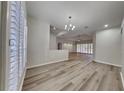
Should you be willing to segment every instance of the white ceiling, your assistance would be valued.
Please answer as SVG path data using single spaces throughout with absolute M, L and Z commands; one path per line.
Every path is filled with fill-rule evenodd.
M 120 26 L 122 19 L 124 15 L 124 2 L 122 1 L 85 1 L 28 1 L 26 2 L 28 15 L 36 18 L 40 20 L 46 21 L 57 28 L 56 32 L 64 31 L 64 26 L 67 22 L 68 20 L 68 16 L 72 16 L 72 22 L 76 27 L 74 31 L 67 33 L 59 37 L 66 38 L 72 38 L 79 35 L 84 34 L 91 34 L 95 31 L 103 29 L 105 24 L 109 24 L 109 28 L 110 27 Z M 88 25 L 88 29 L 83 28 Z

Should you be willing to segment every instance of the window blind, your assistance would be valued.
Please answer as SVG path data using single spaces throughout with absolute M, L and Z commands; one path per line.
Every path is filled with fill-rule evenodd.
M 8 79 L 8 90 L 18 90 L 19 83 L 23 74 L 26 62 L 26 49 L 25 45 L 26 41 L 25 42 L 26 38 L 26 30 L 27 32 L 26 23 L 26 18 L 25 18 L 23 6 L 21 1 L 12 1 L 8 3 L 10 4 L 9 11 L 9 24 L 10 22 L 9 32 L 10 36 L 9 34 L 9 61 L 8 65 L 9 63 L 8 69 L 9 67 L 8 76 L 9 76 Z

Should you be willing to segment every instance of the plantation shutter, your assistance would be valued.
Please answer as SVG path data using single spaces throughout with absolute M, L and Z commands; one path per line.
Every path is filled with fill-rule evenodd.
M 9 67 L 8 80 L 8 90 L 18 90 L 19 85 L 21 81 L 22 77 L 23 76 L 26 62 L 26 43 L 27 31 L 26 18 L 24 12 L 23 6 L 21 1 L 13 1 L 9 2 L 10 5 L 9 9 L 10 7 L 9 12 L 10 10 L 9 19 L 9 33 L 10 31 L 9 40 L 9 64 L 8 69 Z

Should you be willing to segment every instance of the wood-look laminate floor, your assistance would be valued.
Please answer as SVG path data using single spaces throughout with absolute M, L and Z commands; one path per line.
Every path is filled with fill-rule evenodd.
M 39 67 L 30 69 L 28 69 L 26 75 L 23 86 L 23 90 L 30 91 L 119 91 L 123 90 L 120 78 L 120 68 L 114 66 L 102 64 L 94 62 L 91 62 L 92 58 L 92 56 L 90 55 L 82 54 L 78 54 L 72 53 L 74 54 L 70 54 L 70 60 L 68 61 L 57 63 L 55 63 Z

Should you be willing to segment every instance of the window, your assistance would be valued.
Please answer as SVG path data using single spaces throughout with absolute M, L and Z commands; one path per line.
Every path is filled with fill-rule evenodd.
M 77 44 L 77 52 L 90 54 L 93 54 L 93 43 L 89 43 L 85 44 Z
M 22 2 L 18 1 L 12 1 L 8 3 L 10 7 L 9 8 L 9 19 L 8 21 L 10 24 L 8 28 L 9 28 L 8 32 L 9 30 L 9 60 L 8 65 L 9 63 L 8 70 L 9 70 L 8 73 L 8 90 L 18 90 L 19 84 L 21 80 L 23 73 L 25 69 L 26 59 L 26 41 L 27 31 L 26 18 L 24 14 L 24 10 L 23 7 Z
M 73 49 L 73 44 L 69 43 L 64 43 L 63 45 L 63 49 L 69 50 L 70 53 Z

